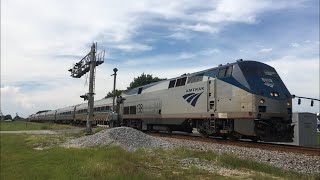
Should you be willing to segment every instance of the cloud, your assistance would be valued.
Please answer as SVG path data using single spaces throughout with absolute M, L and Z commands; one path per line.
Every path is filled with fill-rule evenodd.
M 299 47 L 301 45 L 299 43 L 293 42 L 295 43 L 291 43 L 290 46 L 293 47 Z
M 308 59 L 292 56 L 284 56 L 284 57 L 265 62 L 275 68 L 290 92 L 295 95 L 314 98 L 320 99 L 319 89 L 320 85 L 319 78 L 320 75 L 319 60 L 318 58 L 312 58 Z M 297 102 L 295 102 L 294 107 L 294 111 L 305 111 L 318 112 L 320 107 L 319 103 L 315 101 L 315 106 L 311 108 L 309 103 L 305 103 L 301 106 L 297 106 Z
M 21 92 L 19 87 L 9 86 L 3 86 L 5 87 L 1 87 L 1 94 L 2 98 L 1 103 L 6 105 L 6 106 L 10 105 L 8 106 L 12 105 L 19 108 L 27 109 L 27 110 L 33 107 L 35 105 L 31 102 L 30 101 L 30 97 L 29 97 L 25 95 Z M 5 112 L 8 109 L 4 109 Z
M 260 24 L 260 14 L 268 13 L 279 10 L 299 7 L 305 1 L 270 1 L 246 0 L 236 1 L 224 0 L 220 1 L 210 0 L 186 0 L 174 1 L 168 0 L 156 1 L 150 0 L 128 1 L 105 1 L 101 0 L 85 1 L 72 0 L 68 1 L 54 0 L 43 1 L 37 0 L 22 1 L 16 0 L 1 1 L 1 92 L 6 94 L 1 96 L 2 110 L 12 113 L 21 111 L 25 114 L 30 114 L 42 108 L 52 109 L 82 102 L 78 96 L 87 92 L 87 88 L 83 86 L 84 79 L 72 79 L 67 70 L 89 52 L 91 43 L 97 41 L 99 50 L 105 47 L 107 54 L 106 63 L 97 68 L 96 89 L 98 99 L 111 90 L 113 78 L 109 77 L 114 67 L 120 66 L 119 71 L 123 70 L 119 77 L 118 87 L 126 87 L 133 77 L 141 74 L 142 67 L 160 75 L 173 76 L 175 71 L 180 75 L 198 63 L 202 66 L 212 66 L 213 59 L 225 59 L 236 55 L 227 52 L 228 47 L 218 42 L 205 40 L 220 33 L 224 36 L 224 31 L 229 24 Z M 319 40 L 317 45 L 313 45 L 306 49 L 301 49 L 301 54 L 316 49 L 319 45 Z M 157 35 L 147 36 L 145 30 L 153 31 Z M 192 42 L 200 37 L 202 44 Z M 33 85 L 26 86 L 26 82 L 36 81 Z M 168 39 L 173 45 L 168 47 Z M 116 61 L 109 60 L 115 57 Z M 164 67 L 172 64 L 170 68 Z M 182 41 L 183 45 L 177 42 Z
M 177 29 L 184 30 L 189 30 L 197 32 L 201 32 L 214 33 L 218 32 L 218 29 L 213 27 L 212 25 L 198 23 L 194 25 L 189 25 L 183 24 L 177 27 L 176 29 L 179 30 Z
M 252 24 L 253 23 L 257 23 L 257 16 L 260 14 L 265 12 L 289 8 L 299 7 L 303 1 L 296 1 L 292 3 L 284 1 L 267 1 L 245 0 L 234 1 L 232 0 L 222 0 L 224 1 L 219 1 L 215 3 L 211 2 L 212 3 L 205 3 L 209 10 L 204 12 L 193 14 L 193 18 L 199 21 L 210 23 L 216 23 L 235 22 L 239 22 Z M 210 7 L 215 7 L 211 9 Z
M 137 43 L 132 43 L 130 44 L 126 43 L 128 44 L 123 44 L 115 45 L 114 48 L 128 52 L 145 51 L 149 51 L 153 49 L 151 46 L 146 45 Z
M 262 48 L 262 50 L 261 48 L 259 52 L 263 53 L 267 53 L 272 51 L 274 49 L 270 48 Z
M 172 39 L 179 40 L 190 41 L 188 40 L 192 39 L 192 35 L 188 34 L 189 33 L 176 32 L 172 34 L 167 37 Z

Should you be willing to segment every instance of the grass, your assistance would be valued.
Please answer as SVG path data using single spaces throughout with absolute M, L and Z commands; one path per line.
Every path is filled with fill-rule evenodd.
M 275 178 L 286 179 L 314 179 L 319 178 L 286 171 L 263 164 L 248 160 L 242 160 L 230 155 L 219 155 L 212 152 L 188 150 L 183 148 L 172 150 L 165 150 L 161 149 L 151 150 L 138 150 L 134 152 L 128 152 L 117 146 L 112 146 L 85 148 L 78 149 L 74 148 L 63 148 L 56 145 L 75 135 L 65 135 L 61 134 L 55 135 L 32 135 L 20 134 L 16 135 L 8 134 L 1 134 L 0 179 L 244 179 L 271 179 Z M 218 167 L 223 170 L 242 172 L 234 175 L 217 171 L 210 172 L 192 164 L 187 166 L 180 163 L 186 159 L 196 159 L 204 163 L 210 164 L 214 167 Z M 39 147 L 52 147 L 41 150 L 33 149 Z
M 7 131 L 26 130 L 50 130 L 65 129 L 76 128 L 76 127 L 68 125 L 59 124 L 53 123 L 39 123 L 23 121 L 13 121 L 11 122 L 0 122 L 0 130 L 3 131 Z

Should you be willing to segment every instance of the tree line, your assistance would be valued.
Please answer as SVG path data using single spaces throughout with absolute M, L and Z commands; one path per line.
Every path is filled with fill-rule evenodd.
M 128 88 L 127 86 L 127 90 L 130 89 L 141 86 L 156 82 L 160 81 L 165 80 L 157 77 L 153 77 L 153 75 L 149 74 L 142 73 L 140 76 L 134 78 L 132 82 L 130 84 Z M 116 88 L 115 93 L 116 96 L 120 96 L 123 90 L 119 90 L 117 89 Z M 113 91 L 107 93 L 107 94 L 104 98 L 114 97 L 113 96 Z

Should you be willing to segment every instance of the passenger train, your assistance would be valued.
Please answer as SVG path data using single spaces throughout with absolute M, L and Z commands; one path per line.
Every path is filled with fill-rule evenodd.
M 178 77 L 173 78 L 142 86 L 124 91 L 121 96 L 117 97 L 117 108 L 112 110 L 112 98 L 95 101 L 94 106 L 94 115 L 93 124 L 108 124 L 112 127 L 121 126 L 127 126 L 136 128 L 145 131 L 182 131 L 191 133 L 194 127 L 204 136 L 218 136 L 233 139 L 246 138 L 255 141 L 292 142 L 293 135 L 292 114 L 292 96 L 274 68 L 266 64 L 255 61 L 251 61 L 237 60 L 236 62 L 189 74 L 184 74 Z M 87 103 L 73 106 L 29 116 L 31 121 L 52 121 L 56 122 L 80 124 L 86 120 L 87 110 Z

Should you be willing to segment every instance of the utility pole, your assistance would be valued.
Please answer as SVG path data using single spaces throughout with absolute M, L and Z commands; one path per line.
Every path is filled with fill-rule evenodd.
M 90 71 L 89 84 L 89 93 L 79 96 L 85 100 L 88 100 L 88 112 L 86 122 L 86 134 L 91 134 L 92 132 L 92 123 L 93 117 L 94 97 L 94 90 L 95 84 L 94 86 L 95 80 L 95 67 L 103 63 L 104 59 L 105 51 L 100 52 L 97 56 L 96 54 L 96 45 L 93 43 L 91 47 L 91 50 L 82 60 L 75 64 L 73 68 L 68 70 L 71 72 L 71 76 L 75 78 L 79 78 L 83 76 L 85 74 Z
M 115 110 L 115 104 L 116 90 L 116 78 L 118 69 L 116 68 L 113 69 L 114 72 L 115 73 L 110 76 L 114 76 L 114 80 L 113 91 L 113 113 Z

